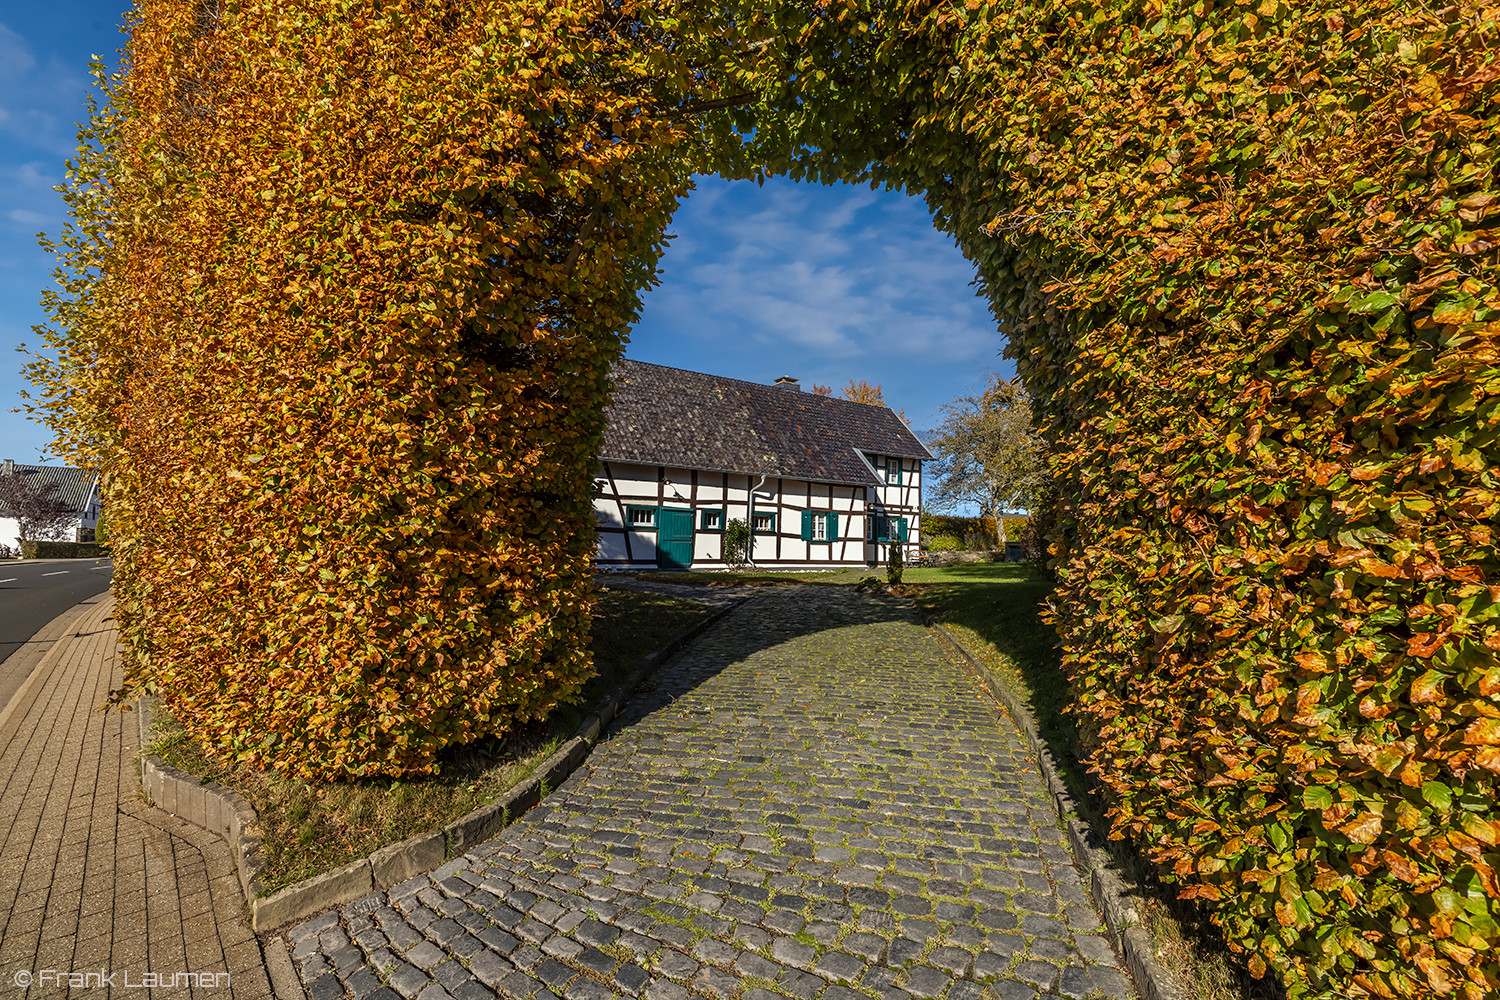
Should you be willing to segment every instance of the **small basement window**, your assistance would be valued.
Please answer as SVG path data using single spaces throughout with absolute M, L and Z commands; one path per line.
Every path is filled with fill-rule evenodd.
M 774 533 L 776 529 L 775 514 L 767 512 L 762 512 L 756 511 L 753 517 L 752 530 L 757 533 Z
M 720 509 L 702 509 L 700 519 L 700 531 L 722 532 L 724 523 L 724 511 Z
M 656 526 L 657 508 L 644 506 L 628 506 L 627 511 L 627 523 L 630 528 L 637 530 L 655 530 Z

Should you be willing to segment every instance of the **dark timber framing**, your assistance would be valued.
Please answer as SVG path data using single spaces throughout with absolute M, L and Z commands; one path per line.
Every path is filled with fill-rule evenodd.
M 613 374 L 615 389 L 597 481 L 598 564 L 600 568 L 649 569 L 658 565 L 657 532 L 630 528 L 628 516 L 632 505 L 692 511 L 692 568 L 722 568 L 722 532 L 731 520 L 749 520 L 751 509 L 774 516 L 772 531 L 751 533 L 753 564 L 763 568 L 862 566 L 884 562 L 889 543 L 874 538 L 874 517 L 907 518 L 907 547 L 914 551 L 920 539 L 921 463 L 931 456 L 890 409 L 802 393 L 794 387 L 770 386 L 622 360 Z M 837 538 L 829 542 L 803 538 L 805 512 L 837 514 Z M 719 515 L 717 527 L 703 528 L 704 511 Z

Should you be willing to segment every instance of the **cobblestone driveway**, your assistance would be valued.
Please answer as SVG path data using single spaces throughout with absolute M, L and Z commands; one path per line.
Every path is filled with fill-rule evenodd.
M 739 608 L 660 671 L 586 762 L 561 788 L 495 840 L 431 873 L 308 922 L 289 933 L 294 957 L 313 997 L 527 998 L 684 1000 L 690 995 L 751 1000 L 909 1000 L 1028 1000 L 1039 995 L 1134 997 L 1075 870 L 1050 801 L 1022 737 L 914 620 L 906 601 L 855 595 L 847 587 L 774 588 Z

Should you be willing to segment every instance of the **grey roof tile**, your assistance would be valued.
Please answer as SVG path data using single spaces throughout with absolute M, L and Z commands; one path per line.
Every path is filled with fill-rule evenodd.
M 622 359 L 612 371 L 613 398 L 606 412 L 608 421 L 601 458 L 606 461 L 773 476 L 822 482 L 880 485 L 856 452 L 926 460 L 933 457 L 891 409 L 791 389 Z
M 27 465 L 13 462 L 11 474 L 25 478 L 27 482 L 38 486 L 56 482 L 59 487 L 57 495 L 75 514 L 83 512 L 94 489 L 97 473 L 70 467 Z

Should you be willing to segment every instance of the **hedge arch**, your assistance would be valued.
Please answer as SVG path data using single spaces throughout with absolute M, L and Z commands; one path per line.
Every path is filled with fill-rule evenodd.
M 1117 834 L 1133 839 L 1187 895 L 1208 901 L 1228 941 L 1299 996 L 1493 996 L 1500 990 L 1495 777 L 1500 768 L 1496 550 L 1499 296 L 1496 290 L 1496 7 L 1463 5 L 1138 0 L 1081 7 L 1056 0 L 781 3 L 701 7 L 607 2 L 141 0 L 127 59 L 70 180 L 76 228 L 57 242 L 65 284 L 50 300 L 56 358 L 36 364 L 38 403 L 72 456 L 107 470 L 129 688 L 153 684 L 185 722 L 230 753 L 300 774 L 405 774 L 430 768 L 437 749 L 536 717 L 582 684 L 592 537 L 587 497 L 608 371 L 651 277 L 661 234 L 692 169 L 872 181 L 919 191 L 975 263 L 1056 450 L 1055 618 Z

